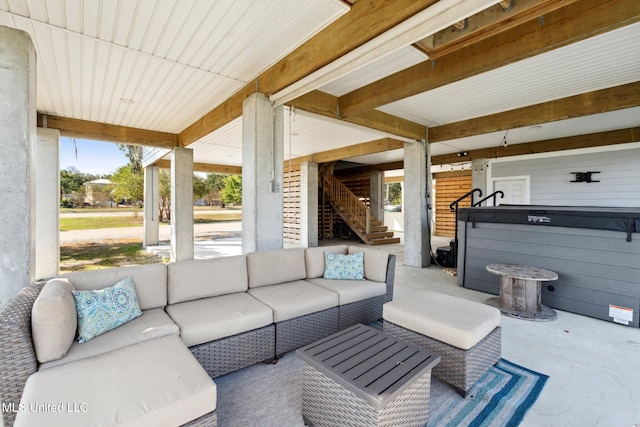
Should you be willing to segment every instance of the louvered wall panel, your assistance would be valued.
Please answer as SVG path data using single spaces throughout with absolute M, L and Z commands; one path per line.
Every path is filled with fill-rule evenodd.
M 455 215 L 449 208 L 450 204 L 458 198 L 472 189 L 472 183 L 471 170 L 469 174 L 465 176 L 447 176 L 443 174 L 436 178 L 435 189 L 435 228 L 434 235 L 439 236 L 454 237 L 455 233 Z M 467 199 L 460 203 L 459 207 L 470 207 L 470 200 Z
M 284 174 L 283 197 L 283 238 L 285 243 L 300 244 L 300 231 L 301 225 L 300 221 L 301 205 L 301 198 L 300 196 L 301 188 L 300 167 L 295 167 L 290 169 L 285 170 Z

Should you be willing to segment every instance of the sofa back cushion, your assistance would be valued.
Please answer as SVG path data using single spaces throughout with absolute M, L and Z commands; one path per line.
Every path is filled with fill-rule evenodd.
M 204 298 L 245 291 L 248 289 L 247 267 L 246 256 L 240 255 L 203 260 L 181 261 L 168 264 L 168 303 L 172 304 Z
M 132 278 L 134 283 L 140 309 L 144 310 L 164 307 L 167 303 L 167 268 L 163 263 L 114 268 L 82 272 L 70 273 L 63 276 L 69 278 L 73 284 L 76 290 L 96 290 L 105 288 L 113 285 L 128 276 Z
M 349 254 L 353 254 L 361 252 L 364 252 L 364 275 L 367 280 L 378 282 L 386 282 L 386 275 L 389 253 L 384 251 L 362 247 L 349 246 L 348 251 Z
M 31 324 L 32 328 L 32 338 L 37 359 L 41 363 L 59 359 L 66 355 L 75 337 L 77 326 L 77 318 L 74 298 L 72 293 L 74 289 L 73 285 L 68 279 L 56 278 L 47 282 L 36 299 L 32 308 Z
M 305 279 L 306 278 L 305 255 L 305 250 L 301 248 L 255 252 L 247 254 L 248 284 L 249 288 L 253 288 Z
M 315 278 L 319 278 L 323 277 L 325 266 L 325 257 L 324 253 L 327 252 L 335 253 L 344 255 L 347 254 L 348 246 L 346 245 L 336 245 L 332 246 L 313 247 L 305 249 L 305 260 L 307 276 L 308 279 Z

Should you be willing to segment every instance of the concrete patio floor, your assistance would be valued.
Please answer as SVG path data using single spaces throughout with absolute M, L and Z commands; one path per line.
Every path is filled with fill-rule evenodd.
M 502 357 L 515 363 L 549 376 L 549 380 L 538 400 L 524 418 L 521 426 L 528 427 L 553 426 L 609 426 L 640 427 L 640 329 L 620 325 L 567 312 L 559 311 L 557 320 L 549 322 L 526 321 L 505 316 L 501 316 L 502 334 Z M 394 298 L 400 297 L 421 290 L 431 290 L 479 302 L 483 302 L 492 295 L 467 289 L 457 285 L 456 278 L 436 266 L 425 268 L 416 268 L 404 266 L 403 244 L 380 246 L 379 248 L 397 255 Z M 197 240 L 195 244 L 196 259 L 241 254 L 241 240 L 238 236 L 211 240 Z M 320 246 L 334 244 L 359 244 L 354 241 L 334 240 L 320 241 Z M 448 245 L 449 239 L 435 237 L 432 242 L 433 248 Z M 169 249 L 166 245 L 149 249 L 159 253 Z

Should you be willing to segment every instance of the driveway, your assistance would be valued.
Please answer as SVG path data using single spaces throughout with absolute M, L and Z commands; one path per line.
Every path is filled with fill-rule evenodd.
M 108 240 L 131 239 L 137 239 L 142 240 L 143 236 L 143 227 L 138 227 L 112 228 L 102 229 L 80 230 L 60 231 L 60 244 L 88 241 L 95 242 Z M 241 221 L 223 221 L 219 222 L 194 224 L 194 236 L 197 238 L 206 238 L 215 235 L 235 235 L 241 232 L 242 226 Z M 160 227 L 160 241 L 166 241 L 170 240 L 170 225 L 161 224 Z

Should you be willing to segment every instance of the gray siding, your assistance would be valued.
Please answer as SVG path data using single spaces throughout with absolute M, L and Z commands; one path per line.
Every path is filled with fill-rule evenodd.
M 461 223 L 460 249 L 458 271 L 463 273 L 459 275 L 459 283 L 468 288 L 495 294 L 499 293 L 499 277 L 486 271 L 486 265 L 493 263 L 513 263 L 548 269 L 558 273 L 559 280 L 543 284 L 542 303 L 555 308 L 607 320 L 612 320 L 609 316 L 609 304 L 632 308 L 634 312 L 633 326 L 637 327 L 640 308 L 640 239 L 636 233 L 632 242 L 627 242 L 625 233 L 602 230 L 589 230 L 585 229 L 529 225 L 479 223 L 464 230 L 465 224 Z
M 629 207 L 640 206 L 640 148 L 623 150 L 542 158 L 492 163 L 492 178 L 530 175 L 530 204 L 565 206 L 612 206 Z M 598 183 L 570 183 L 574 178 L 573 172 L 585 172 L 588 171 L 601 171 L 593 175 L 593 179 L 602 181 Z

